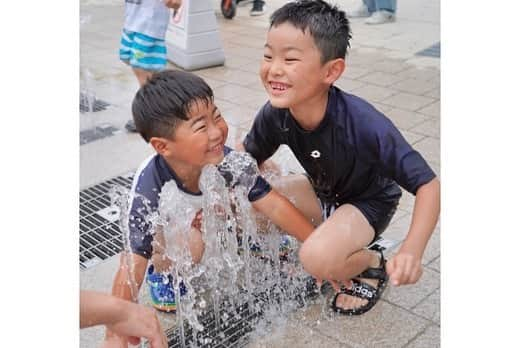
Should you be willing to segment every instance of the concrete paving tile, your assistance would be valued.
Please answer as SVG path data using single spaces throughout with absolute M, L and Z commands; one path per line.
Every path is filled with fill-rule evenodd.
M 415 111 L 428 105 L 435 101 L 433 98 L 421 96 L 416 95 L 402 92 L 400 92 L 380 102 L 388 105 L 399 108 L 411 111 Z
M 263 46 L 264 45 L 259 45 L 259 47 L 231 47 L 227 49 L 226 50 L 226 55 L 234 55 L 243 57 L 259 61 L 262 59 L 264 51 Z
M 136 169 L 138 165 L 154 152 L 152 148 L 143 140 L 138 133 L 123 133 L 115 135 L 102 139 L 80 146 L 80 171 L 82 175 L 80 177 L 80 189 L 87 187 L 121 174 L 127 173 Z M 94 152 L 97 156 L 91 156 Z
M 250 100 L 249 102 L 248 100 L 247 106 L 252 108 L 256 110 L 259 110 L 268 100 L 268 98 L 264 90 L 264 95 L 258 95 Z
M 311 308 L 314 310 L 308 310 L 303 320 L 308 323 L 313 323 L 312 328 L 322 334 L 339 341 L 351 347 L 402 347 L 428 325 L 428 321 L 383 300 L 380 300 L 370 311 L 360 316 L 349 317 L 339 314 L 326 314 L 333 315 L 329 318 L 323 316 L 320 308 Z
M 440 117 L 440 102 L 438 101 L 436 102 L 431 104 L 425 107 L 418 110 L 416 110 L 420 113 L 438 118 Z
M 371 71 L 370 69 L 362 67 L 350 66 L 349 67 L 347 62 L 347 66 L 344 73 L 343 73 L 342 77 L 347 77 L 351 79 L 358 79 L 370 73 Z
M 440 69 L 440 59 L 436 57 L 414 56 L 415 57 L 409 59 L 405 61 L 407 64 L 413 65 L 420 68 L 429 68 Z
M 243 105 L 241 106 L 235 106 L 228 108 L 224 111 L 221 112 L 228 125 L 241 126 L 245 126 L 249 125 L 250 121 L 253 120 L 258 110 Z
M 383 113 L 385 113 L 390 110 L 392 109 L 392 107 L 388 105 L 376 102 L 371 102 L 372 106 L 373 106 L 379 111 Z M 354 93 L 353 93 L 354 95 L 356 94 Z
M 350 93 L 354 93 L 354 90 L 358 88 L 366 85 L 366 84 L 357 80 L 351 79 L 347 77 L 343 76 L 337 80 L 334 84 L 336 86 L 340 88 L 344 91 Z
M 200 70 L 199 73 L 202 76 L 211 78 L 216 80 L 220 80 L 228 83 L 229 84 L 235 84 L 239 85 L 244 86 L 251 84 L 259 79 L 258 74 L 255 74 L 248 72 L 228 68 L 223 66 Z
M 231 148 L 235 148 L 236 143 L 244 139 L 248 129 L 242 127 L 238 127 L 231 124 L 228 124 L 228 136 L 227 140 L 225 144 Z
M 399 202 L 398 208 L 402 209 L 411 213 L 413 210 L 414 205 L 415 201 L 415 196 L 407 191 L 401 187 L 402 191 L 402 196 Z
M 428 263 L 427 267 L 431 269 L 435 270 L 439 272 L 441 272 L 441 257 L 439 256 L 429 263 Z
M 385 59 L 374 63 L 371 67 L 373 71 L 377 71 L 394 74 L 398 73 L 409 68 L 410 66 L 404 63 L 404 60 L 389 59 Z
M 432 97 L 433 98 L 440 99 L 441 93 L 440 88 L 436 88 L 432 90 L 425 93 L 424 92 L 424 96 Z
M 414 126 L 409 130 L 415 133 L 423 134 L 423 135 L 435 138 L 440 138 L 440 120 L 438 119 L 430 119 L 416 126 Z
M 397 93 L 397 91 L 390 89 L 371 84 L 362 84 L 360 87 L 353 89 L 352 93 L 366 100 L 374 102 L 378 102 L 387 98 Z
M 433 321 L 437 324 L 440 324 L 440 302 L 441 304 L 440 295 L 440 289 L 438 289 L 435 291 L 424 300 L 412 309 L 412 313 L 413 312 L 425 318 L 429 319 Z
M 423 255 L 422 264 L 427 265 L 432 261 L 440 256 L 441 250 L 441 238 L 440 229 L 438 225 L 432 234 Z
M 392 88 L 403 92 L 407 92 L 413 94 L 421 95 L 425 95 L 426 92 L 431 91 L 439 86 L 431 81 L 426 81 L 418 79 L 412 78 L 408 78 L 408 79 L 398 82 L 391 86 Z
M 258 70 L 260 65 L 260 61 L 238 56 L 228 55 L 230 56 L 226 56 L 225 62 L 224 65 L 229 68 L 240 68 L 246 66 L 254 65 L 258 67 L 257 72 Z
M 265 93 L 264 93 L 231 83 L 215 88 L 214 92 L 214 96 L 219 99 L 225 100 L 231 103 L 236 104 L 244 105 L 259 97 L 265 97 Z
M 272 328 L 273 331 L 263 336 L 253 338 L 251 343 L 246 345 L 247 348 L 275 348 L 298 347 L 304 348 L 327 347 L 342 348 L 346 345 L 324 335 L 317 331 L 304 326 L 297 327 L 296 325 L 290 325 L 289 327 L 277 328 Z
M 432 325 L 426 329 L 423 333 L 413 340 L 410 344 L 405 347 L 408 348 L 434 348 L 441 347 L 440 340 L 441 333 L 440 332 L 440 327 L 436 325 Z
M 424 122 L 429 119 L 428 116 L 423 115 L 412 111 L 400 108 L 395 107 L 390 110 L 385 112 L 385 115 L 392 120 L 393 123 L 399 128 L 408 130 Z M 383 103 L 387 104 L 387 99 Z
M 413 146 L 413 145 L 421 140 L 425 137 L 424 135 L 415 133 L 413 132 L 400 129 L 399 129 L 401 133 L 409 144 Z
M 389 239 L 401 242 L 405 239 L 409 230 L 412 215 L 410 213 L 406 213 L 405 215 L 392 221 L 382 235 L 384 239 Z
M 411 67 L 411 68 L 402 71 L 396 74 L 397 75 L 404 78 L 412 78 L 427 81 L 431 80 L 433 77 L 438 76 L 440 75 L 440 71 L 438 69 L 424 68 Z
M 224 112 L 226 110 L 237 106 L 237 105 L 222 99 L 216 98 L 214 100 L 215 105 L 219 108 L 219 110 Z
M 414 145 L 414 147 L 430 164 L 430 162 L 438 164 L 440 163 L 440 140 L 436 138 L 426 137 Z
M 426 298 L 437 289 L 440 287 L 440 273 L 424 268 L 423 273 L 418 282 L 414 284 L 395 287 L 389 284 L 382 297 L 389 302 L 409 310 L 413 308 Z M 436 305 L 440 305 L 438 301 Z
M 203 78 L 206 83 L 210 86 L 213 91 L 217 88 L 223 86 L 227 84 L 225 81 L 217 80 L 201 75 L 200 76 L 197 72 L 193 72 Z
M 371 73 L 365 75 L 358 78 L 359 80 L 381 86 L 386 87 L 387 87 L 394 84 L 399 81 L 403 80 L 403 78 L 397 75 L 388 73 L 380 72 L 369 72 Z

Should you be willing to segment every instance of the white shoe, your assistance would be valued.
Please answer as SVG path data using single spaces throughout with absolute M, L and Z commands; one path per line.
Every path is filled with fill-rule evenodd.
M 368 17 L 371 15 L 370 14 L 366 5 L 362 2 L 361 2 L 358 7 L 354 9 L 351 11 L 347 11 L 347 17 L 351 18 L 360 17 Z
M 365 21 L 366 24 L 381 24 L 395 21 L 395 17 L 394 13 L 384 10 L 380 10 L 382 11 L 377 11 L 375 12 L 368 18 Z

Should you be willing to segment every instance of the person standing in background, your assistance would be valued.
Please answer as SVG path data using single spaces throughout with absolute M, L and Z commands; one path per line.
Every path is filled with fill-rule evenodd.
M 170 9 L 178 10 L 182 4 L 182 0 L 125 0 L 125 18 L 119 52 L 120 60 L 129 65 L 132 69 L 141 87 L 149 79 L 154 72 L 162 70 L 166 67 L 167 59 L 165 41 L 165 37 L 170 15 Z M 131 132 L 137 132 L 134 122 L 131 118 L 124 127 Z
M 358 7 L 352 11 L 347 12 L 347 17 L 368 17 L 365 21 L 366 24 L 381 24 L 395 21 L 396 4 L 396 0 L 364 0 L 360 2 Z

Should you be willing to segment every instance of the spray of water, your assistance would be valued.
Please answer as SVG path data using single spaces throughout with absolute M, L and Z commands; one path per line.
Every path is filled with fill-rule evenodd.
M 171 273 L 174 280 L 174 290 L 177 307 L 176 313 L 183 347 L 185 334 L 184 322 L 195 332 L 200 332 L 205 328 L 201 319 L 203 313 L 212 312 L 219 336 L 237 320 L 255 320 L 256 336 L 266 336 L 275 325 L 281 331 L 287 322 L 287 314 L 296 308 L 306 304 L 304 300 L 307 276 L 297 259 L 297 244 L 295 240 L 283 236 L 277 227 L 266 221 L 261 226 L 268 226 L 260 232 L 257 222 L 258 218 L 246 196 L 259 176 L 256 163 L 247 153 L 231 152 L 218 166 L 208 165 L 203 168 L 199 184 L 202 196 L 189 195 L 181 191 L 173 180 L 167 183 L 162 188 L 157 212 L 146 215 L 145 222 L 152 225 L 151 231 L 162 230 L 166 241 L 165 255 L 172 261 Z M 200 263 L 194 263 L 190 252 L 189 237 L 194 218 L 201 210 L 202 214 L 201 234 L 204 245 L 204 253 Z M 128 212 L 128 197 L 118 191 L 119 200 L 114 202 L 121 207 L 121 225 L 125 239 L 125 251 L 131 256 L 128 229 L 129 217 L 122 212 Z M 191 342 L 191 346 L 207 344 L 214 338 L 205 337 L 199 341 Z M 243 313 L 237 309 L 247 305 L 247 318 L 242 318 Z M 282 244 L 285 252 L 282 262 L 279 257 Z M 187 291 L 181 296 L 181 282 Z

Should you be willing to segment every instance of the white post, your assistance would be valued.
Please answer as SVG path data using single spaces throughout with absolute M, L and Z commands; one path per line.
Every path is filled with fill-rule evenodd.
M 220 39 L 214 10 L 209 0 L 183 0 L 182 5 L 175 13 L 172 11 L 165 40 L 167 51 L 167 57 L 169 61 L 186 70 L 192 70 L 224 64 L 225 58 Z

